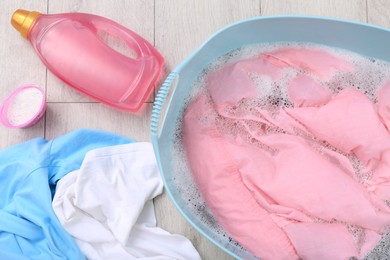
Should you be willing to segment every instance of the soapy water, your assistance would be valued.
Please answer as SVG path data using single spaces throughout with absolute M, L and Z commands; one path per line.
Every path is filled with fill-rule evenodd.
M 346 87 L 355 89 L 365 94 L 372 102 L 376 103 L 376 93 L 383 84 L 390 80 L 390 63 L 362 56 L 348 51 L 315 44 L 287 43 L 280 44 L 247 46 L 230 52 L 220 57 L 206 68 L 194 84 L 191 91 L 188 95 L 184 105 L 178 118 L 177 126 L 173 143 L 173 166 L 175 170 L 174 181 L 181 196 L 194 215 L 217 235 L 217 240 L 235 254 L 245 250 L 226 233 L 213 216 L 199 193 L 185 157 L 185 153 L 182 143 L 182 121 L 187 105 L 201 93 L 206 92 L 206 79 L 212 73 L 222 67 L 246 59 L 256 57 L 261 53 L 273 51 L 285 47 L 309 47 L 322 49 L 333 55 L 349 62 L 354 68 L 354 72 L 335 72 L 332 78 L 328 81 L 320 79 L 316 76 L 307 72 L 292 68 L 284 69 L 282 77 L 275 81 L 266 76 L 249 75 L 259 93 L 255 99 L 241 101 L 233 111 L 224 111 L 237 115 L 244 113 L 253 113 L 253 107 L 260 107 L 268 110 L 271 114 L 276 113 L 282 107 L 293 107 L 292 103 L 288 100 L 287 89 L 289 80 L 301 74 L 309 75 L 322 85 L 330 89 L 335 95 Z M 320 141 L 306 132 L 295 129 L 294 133 L 306 139 L 312 147 L 324 155 L 328 157 L 329 151 L 339 153 L 347 158 L 355 171 L 354 178 L 364 186 L 368 185 L 372 175 L 354 155 L 346 154 L 330 145 Z M 264 125 L 258 122 L 247 121 L 245 125 L 237 124 L 236 120 L 226 118 L 216 122 L 220 130 L 231 135 L 247 136 L 247 142 L 259 146 L 263 149 L 267 149 L 250 135 L 247 130 L 259 131 L 260 128 L 263 133 L 273 133 L 285 131 L 277 127 L 267 126 L 264 130 Z M 390 235 L 385 235 L 372 252 L 367 255 L 365 259 L 381 259 L 390 256 Z M 364 233 L 362 229 L 356 226 L 348 226 L 349 230 L 358 245 L 364 241 Z M 203 120 L 208 120 L 206 115 Z

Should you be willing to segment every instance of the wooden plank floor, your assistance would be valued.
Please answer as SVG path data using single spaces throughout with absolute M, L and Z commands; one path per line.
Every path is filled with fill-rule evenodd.
M 149 126 L 153 97 L 146 103 L 142 112 L 135 114 L 122 112 L 93 101 L 66 86 L 46 70 L 28 42 L 21 37 L 11 26 L 9 21 L 13 11 L 19 8 L 47 13 L 80 12 L 92 13 L 110 18 L 137 32 L 157 47 L 166 59 L 165 75 L 169 72 L 200 45 L 206 38 L 223 26 L 242 19 L 263 15 L 293 14 L 316 15 L 335 17 L 390 27 L 390 1 L 384 0 L 286 0 L 282 1 L 268 0 L 109 0 L 102 1 L 80 0 L 55 1 L 51 0 L 39 1 L 15 0 L 13 1 L 0 1 L 0 80 L 1 84 L 0 101 L 12 90 L 25 83 L 33 83 L 44 87 L 48 102 L 48 108 L 45 117 L 35 126 L 23 130 L 7 129 L 0 126 L 0 148 L 3 149 L 15 144 L 37 137 L 53 138 L 79 128 L 92 128 L 101 129 L 124 135 L 142 141 L 150 141 Z M 196 232 L 181 216 L 170 201 L 167 195 L 163 194 L 155 200 L 156 212 L 159 226 L 171 232 L 183 234 L 191 240 L 200 253 L 203 259 L 232 259 Z

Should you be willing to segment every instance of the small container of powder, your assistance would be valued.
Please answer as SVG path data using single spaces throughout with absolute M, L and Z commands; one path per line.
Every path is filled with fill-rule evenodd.
M 0 109 L 0 121 L 5 127 L 12 128 L 23 128 L 31 126 L 38 122 L 45 112 L 46 106 L 45 94 L 42 88 L 32 84 L 28 84 L 30 85 L 25 85 L 14 90 L 5 100 L 2 105 Z

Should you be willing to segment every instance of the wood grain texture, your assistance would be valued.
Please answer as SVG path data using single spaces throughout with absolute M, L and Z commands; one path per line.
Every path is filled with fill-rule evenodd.
M 367 4 L 368 22 L 372 24 L 378 25 L 383 27 L 390 28 L 390 14 L 389 16 L 390 10 L 390 1 L 386 0 L 367 0 Z
M 260 4 L 259 0 L 221 0 L 205 1 L 191 0 L 187 1 L 167 0 L 156 0 L 156 33 L 155 40 L 156 46 L 163 54 L 167 59 L 167 69 L 170 71 L 179 63 L 202 44 L 205 40 L 218 30 L 227 25 L 236 21 L 260 15 Z
M 325 16 L 346 19 L 363 22 L 366 22 L 366 0 L 345 0 L 341 1 L 337 0 L 290 0 L 277 1 L 271 0 L 261 0 L 261 14 L 264 15 L 293 14 L 308 15 L 321 16 Z
M 51 139 L 77 129 L 82 128 L 90 128 L 103 130 L 129 137 L 138 141 L 150 141 L 150 132 L 149 134 L 150 124 L 151 104 L 146 104 L 143 109 L 143 110 L 136 114 L 131 114 L 124 112 L 118 110 L 99 103 L 51 103 L 46 113 L 47 122 L 46 127 L 46 137 Z

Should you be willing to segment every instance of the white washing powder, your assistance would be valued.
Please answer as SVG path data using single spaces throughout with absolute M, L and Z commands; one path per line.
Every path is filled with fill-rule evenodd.
M 7 117 L 8 120 L 11 125 L 16 126 L 21 125 L 27 122 L 37 115 L 39 111 L 43 101 L 43 96 L 42 92 L 38 89 L 34 88 L 26 88 L 15 95 L 11 99 L 8 106 Z

